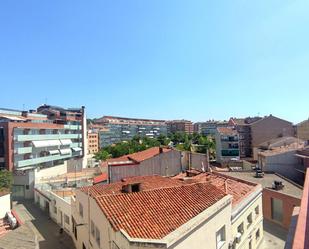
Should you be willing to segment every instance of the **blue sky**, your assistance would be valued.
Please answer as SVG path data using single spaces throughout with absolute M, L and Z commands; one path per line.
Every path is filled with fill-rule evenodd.
M 254 1 L 236 0 L 202 1 L 162 0 L 99 0 L 95 1 L 59 0 L 47 1 L 35 0 L 1 0 L 0 7 L 0 106 L 13 109 L 34 108 L 43 103 L 72 107 L 85 105 L 89 116 L 96 117 L 107 115 L 167 119 L 187 118 L 196 121 L 212 119 L 227 119 L 232 116 L 265 115 L 272 114 L 296 123 L 309 117 L 309 45 L 309 1 L 258 0 Z

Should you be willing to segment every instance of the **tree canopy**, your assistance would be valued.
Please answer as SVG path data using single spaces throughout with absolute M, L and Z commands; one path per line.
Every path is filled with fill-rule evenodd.
M 11 189 L 13 178 L 12 173 L 6 170 L 1 170 L 0 173 L 0 191 L 6 189 Z
M 161 146 L 165 146 L 170 145 L 175 147 L 176 149 L 186 151 L 191 151 L 201 153 L 206 153 L 209 149 L 210 157 L 214 157 L 215 147 L 215 143 L 213 138 L 204 136 L 196 133 L 192 134 L 187 134 L 183 132 L 178 132 L 176 133 L 172 133 L 167 136 L 161 134 L 156 138 L 152 138 L 136 136 L 131 140 L 117 143 L 113 145 L 107 146 L 101 149 L 95 156 L 96 159 L 101 160 L 106 160 L 110 158 L 114 158 L 133 153 L 145 150 L 152 147 Z

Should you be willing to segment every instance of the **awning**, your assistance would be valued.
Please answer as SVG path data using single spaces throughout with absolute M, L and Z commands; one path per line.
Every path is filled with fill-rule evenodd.
M 59 140 L 42 140 L 40 141 L 32 141 L 32 142 L 34 146 L 34 147 L 38 148 L 43 147 L 56 146 L 60 146 L 61 144 Z
M 74 151 L 77 152 L 77 151 L 81 151 L 83 150 L 79 147 L 70 148 Z
M 71 149 L 67 148 L 69 149 L 60 149 L 60 154 L 62 155 L 71 154 Z
M 55 155 L 60 153 L 60 151 L 58 150 L 50 150 L 49 153 L 51 155 Z
M 72 143 L 71 139 L 60 139 L 62 145 L 68 145 L 72 144 Z

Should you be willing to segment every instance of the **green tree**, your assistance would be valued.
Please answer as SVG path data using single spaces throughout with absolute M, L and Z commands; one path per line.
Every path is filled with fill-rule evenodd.
M 0 173 L 0 190 L 5 189 L 11 189 L 12 184 L 13 180 L 13 178 L 12 173 L 6 170 L 1 170 Z

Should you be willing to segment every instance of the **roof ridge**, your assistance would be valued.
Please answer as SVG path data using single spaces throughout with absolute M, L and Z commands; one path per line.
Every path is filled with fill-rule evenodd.
M 155 192 L 160 190 L 171 189 L 176 189 L 185 187 L 189 187 L 195 185 L 210 185 L 220 191 L 222 191 L 225 195 L 226 193 L 216 186 L 209 181 L 210 182 L 202 182 L 198 181 L 200 182 L 183 183 L 185 184 L 174 186 L 167 186 L 151 189 L 147 189 L 137 192 L 124 193 L 106 194 L 102 194 L 93 196 L 94 199 L 96 199 L 100 197 L 112 196 L 127 195 L 143 193 Z

